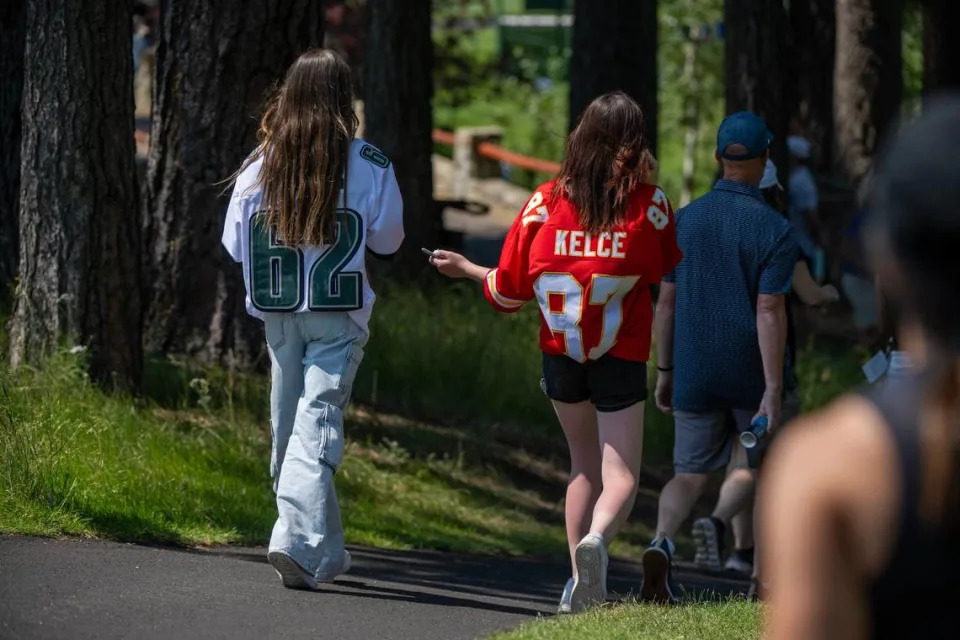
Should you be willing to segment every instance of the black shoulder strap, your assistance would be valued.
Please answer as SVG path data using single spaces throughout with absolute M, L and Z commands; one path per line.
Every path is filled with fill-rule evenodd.
M 922 452 L 919 421 L 922 398 L 921 386 L 916 374 L 889 381 L 881 387 L 869 390 L 865 395 L 878 409 L 895 443 L 901 472 L 902 503 L 901 516 L 904 525 L 918 518 L 922 469 Z

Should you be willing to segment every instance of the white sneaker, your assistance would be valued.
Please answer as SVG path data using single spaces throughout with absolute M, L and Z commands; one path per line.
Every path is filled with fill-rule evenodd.
M 753 571 L 753 564 L 747 561 L 742 559 L 735 554 L 732 554 L 725 563 L 724 568 L 725 571 L 737 573 L 746 576 L 750 576 Z
M 328 579 L 318 580 L 305 569 L 287 553 L 282 551 L 270 551 L 266 557 L 281 579 L 285 587 L 293 589 L 317 590 L 321 582 L 333 582 L 338 576 L 348 572 L 352 564 L 352 559 L 349 552 L 345 550 L 343 562 L 339 571 Z
M 604 603 L 607 597 L 606 580 L 607 576 L 608 558 L 603 539 L 600 534 L 591 533 L 584 537 L 582 541 L 576 546 L 575 555 L 577 574 L 571 593 L 571 613 L 578 613 L 593 605 Z
M 571 600 L 573 588 L 575 583 L 574 578 L 571 577 L 567 582 L 562 593 L 558 608 L 558 614 L 567 614 L 571 613 Z

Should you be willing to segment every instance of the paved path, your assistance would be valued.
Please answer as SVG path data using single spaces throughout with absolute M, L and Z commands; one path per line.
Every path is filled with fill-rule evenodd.
M 355 562 L 349 575 L 315 593 L 282 589 L 261 548 L 218 548 L 202 550 L 73 539 L 61 540 L 0 536 L 0 638 L 48 639 L 127 638 L 146 640 L 157 638 L 221 638 L 233 640 L 271 638 L 393 639 L 472 638 L 520 624 L 541 615 L 552 615 L 568 570 L 560 561 L 472 556 L 426 552 L 400 552 L 350 547 Z M 640 576 L 637 564 L 616 562 L 611 565 L 610 588 L 622 596 L 638 588 Z M 680 573 L 680 582 L 689 590 L 711 589 L 725 595 L 746 588 L 742 582 Z

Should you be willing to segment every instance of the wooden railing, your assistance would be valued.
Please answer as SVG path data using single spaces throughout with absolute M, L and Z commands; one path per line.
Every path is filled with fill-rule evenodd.
M 560 172 L 561 164 L 551 161 L 532 157 L 508 150 L 489 142 L 483 142 L 477 145 L 476 151 L 479 155 L 519 168 L 555 175 Z M 433 129 L 433 139 L 435 143 L 450 145 L 454 145 L 455 137 L 453 132 L 439 129 Z

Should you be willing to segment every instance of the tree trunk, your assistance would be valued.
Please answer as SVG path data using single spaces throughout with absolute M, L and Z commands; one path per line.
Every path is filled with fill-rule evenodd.
M 724 0 L 726 96 L 726 110 L 728 114 L 742 110 L 748 110 L 763 117 L 774 136 L 772 154 L 774 161 L 782 171 L 786 166 L 785 141 L 789 119 L 784 99 L 786 48 L 784 42 L 787 31 L 787 17 L 781 0 Z
M 925 94 L 948 88 L 956 89 L 960 88 L 960 40 L 955 31 L 960 22 L 960 3 L 956 0 L 926 0 L 924 7 L 924 21 L 923 34 L 924 62 L 923 89 Z
M 406 240 L 398 258 L 400 267 L 410 273 L 418 273 L 425 265 L 420 247 L 435 248 L 439 241 L 442 223 L 433 204 L 432 144 L 432 91 L 433 46 L 431 32 L 431 0 L 368 0 L 366 7 L 368 26 L 365 51 L 364 86 L 365 137 L 384 152 L 393 162 L 404 203 Z
M 791 0 L 790 8 L 791 51 L 785 85 L 786 104 L 791 106 L 792 111 L 788 114 L 797 131 L 810 140 L 814 147 L 813 170 L 819 173 L 828 173 L 832 167 L 834 72 L 836 47 L 835 14 L 836 0 Z
M 5 299 L 10 285 L 16 277 L 18 256 L 18 221 L 20 174 L 21 119 L 21 103 L 23 76 L 26 0 L 7 0 L 0 9 L 0 150 L 0 251 L 0 299 Z
M 125 0 L 31 0 L 27 9 L 23 96 L 23 134 L 20 203 L 20 278 L 11 333 L 11 365 L 38 362 L 56 348 L 61 337 L 88 346 L 91 376 L 102 383 L 131 388 L 138 385 L 142 368 L 139 281 L 139 231 L 134 162 L 131 25 L 131 4 Z
M 574 18 L 572 50 L 570 65 L 570 130 L 575 127 L 583 111 L 593 99 L 607 92 L 620 90 L 637 100 L 644 112 L 647 143 L 651 151 L 656 155 L 658 124 L 658 68 L 657 63 L 658 39 L 657 0 L 609 0 L 603 3 L 592 0 L 575 0 L 574 5 Z
M 682 185 L 679 206 L 684 207 L 692 201 L 696 170 L 696 156 L 699 138 L 700 113 L 699 104 L 699 81 L 696 69 L 696 62 L 699 44 L 692 39 L 684 42 L 684 69 L 683 73 L 685 90 L 683 124 L 685 131 L 682 173 Z
M 903 17 L 903 8 L 901 0 L 838 0 L 836 22 L 835 129 L 835 142 L 838 166 L 855 188 L 869 172 L 874 155 L 885 134 L 898 115 L 903 89 L 901 48 Z
M 264 351 L 262 325 L 246 314 L 241 269 L 222 251 L 220 240 L 230 187 L 223 184 L 253 149 L 260 110 L 268 89 L 281 78 L 298 55 L 323 43 L 321 0 L 165 0 L 162 6 L 151 136 L 143 204 L 147 312 L 145 318 L 145 340 L 148 350 L 183 353 L 208 361 L 232 361 L 245 367 L 261 358 Z

